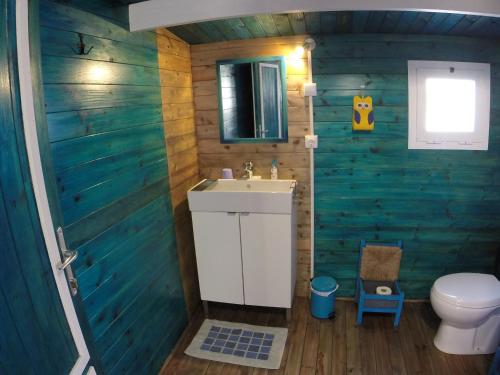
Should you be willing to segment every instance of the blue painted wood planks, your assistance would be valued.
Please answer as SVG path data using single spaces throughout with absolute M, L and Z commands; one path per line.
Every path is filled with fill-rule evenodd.
M 105 373 L 122 373 L 147 374 L 157 372 L 186 325 L 187 317 L 179 272 L 163 128 L 163 119 L 157 51 L 155 34 L 151 32 L 131 33 L 113 19 L 120 12 L 101 1 L 69 3 L 86 11 L 46 0 L 41 5 L 41 33 L 42 67 L 50 148 L 57 185 L 57 193 L 64 220 L 67 242 L 81 253 L 74 266 L 80 285 L 80 293 L 96 351 Z M 76 55 L 70 47 L 78 40 L 78 33 L 82 33 L 85 43 L 93 48 L 90 54 L 85 56 Z
M 321 140 L 315 155 L 315 268 L 317 275 L 328 274 L 338 279 L 341 286 L 338 293 L 345 296 L 353 296 L 358 259 L 357 251 L 361 239 L 391 241 L 403 239 L 405 250 L 401 271 L 401 286 L 410 298 L 427 298 L 433 281 L 441 275 L 454 272 L 493 272 L 500 243 L 500 124 L 499 42 L 471 38 L 385 34 L 381 35 L 362 35 L 328 36 L 318 38 L 318 46 L 313 52 L 313 79 L 318 85 L 318 96 L 314 98 L 315 130 Z M 408 150 L 407 81 L 406 65 L 408 59 L 490 62 L 492 66 L 492 100 L 489 150 L 485 152 L 463 151 L 430 151 Z M 364 94 L 373 96 L 377 127 L 372 134 L 353 133 L 351 129 L 352 97 L 359 94 L 361 85 L 365 85 Z
M 15 0 L 3 1 L 0 7 L 0 75 L 3 89 L 0 98 L 0 158 L 1 162 L 0 175 L 0 368 L 1 374 L 68 374 L 79 356 L 67 322 L 54 279 L 39 219 L 32 185 L 23 129 L 24 125 L 21 113 L 19 86 L 17 75 L 16 46 L 15 33 L 16 7 Z
M 250 16 L 239 18 L 218 20 L 171 27 L 170 31 L 191 44 L 200 44 L 230 40 L 278 36 L 313 34 L 318 35 L 330 35 L 352 33 L 365 33 L 396 34 L 400 33 L 415 34 L 443 34 L 466 36 L 480 36 L 492 39 L 500 37 L 500 23 L 497 18 L 448 13 L 385 11 L 339 11 L 337 12 L 300 12 L 284 14 Z

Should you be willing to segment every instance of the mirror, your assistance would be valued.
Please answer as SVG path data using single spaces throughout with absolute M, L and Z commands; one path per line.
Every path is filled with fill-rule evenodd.
M 285 62 L 283 57 L 259 57 L 257 58 L 217 61 L 217 67 L 219 122 L 221 143 L 245 143 L 288 142 L 287 125 L 287 107 Z

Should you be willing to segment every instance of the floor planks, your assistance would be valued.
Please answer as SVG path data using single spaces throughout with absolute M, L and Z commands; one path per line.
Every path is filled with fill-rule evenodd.
M 337 301 L 336 316 L 335 320 L 316 320 L 309 314 L 307 298 L 296 298 L 292 314 L 292 321 L 288 324 L 289 332 L 280 370 L 267 370 L 221 363 L 189 357 L 183 353 L 200 326 L 204 318 L 201 309 L 197 311 L 182 337 L 175 351 L 159 375 L 284 375 L 327 375 L 348 374 L 375 375 L 398 374 L 403 375 L 486 374 L 493 356 L 458 356 L 441 353 L 433 346 L 433 338 L 439 324 L 439 320 L 428 303 L 406 303 L 400 327 L 396 330 L 392 326 L 392 318 L 388 315 L 366 314 L 363 327 L 355 327 L 356 304 L 349 301 Z M 287 327 L 284 310 L 216 304 L 210 304 L 210 318 L 259 325 Z

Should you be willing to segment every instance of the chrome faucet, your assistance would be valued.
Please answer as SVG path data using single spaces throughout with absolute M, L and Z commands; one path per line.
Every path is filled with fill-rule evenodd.
M 252 161 L 245 161 L 244 165 L 244 169 L 245 173 L 243 176 L 243 178 L 247 179 L 251 179 L 253 176 L 253 165 Z

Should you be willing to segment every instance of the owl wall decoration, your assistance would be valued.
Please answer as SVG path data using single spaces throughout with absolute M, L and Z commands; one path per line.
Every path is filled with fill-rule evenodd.
M 353 110 L 352 129 L 355 131 L 372 131 L 374 128 L 374 118 L 372 101 L 372 97 L 368 96 L 354 96 L 353 106 Z

